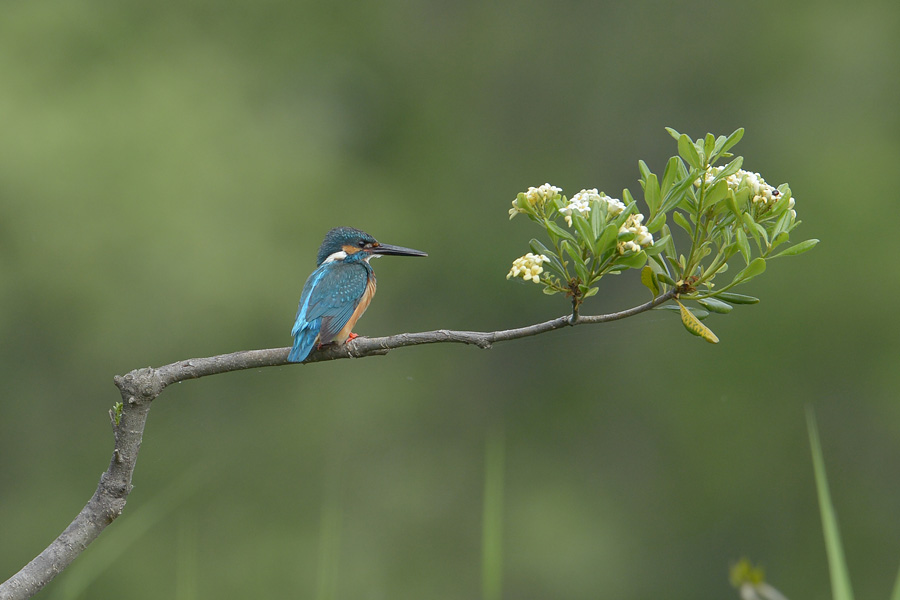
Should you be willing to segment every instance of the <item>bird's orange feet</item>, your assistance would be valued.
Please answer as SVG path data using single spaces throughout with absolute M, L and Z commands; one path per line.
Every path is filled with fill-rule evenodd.
M 350 341 L 360 336 L 359 335 L 352 332 L 351 333 L 350 332 L 346 341 Z

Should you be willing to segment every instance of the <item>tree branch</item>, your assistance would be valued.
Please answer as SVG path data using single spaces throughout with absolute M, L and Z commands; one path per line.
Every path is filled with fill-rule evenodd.
M 115 441 L 113 454 L 107 471 L 102 474 L 96 492 L 64 532 L 34 559 L 0 586 L 0 600 L 19 600 L 31 597 L 63 570 L 122 512 L 132 487 L 131 483 L 146 421 L 152 402 L 168 385 L 186 380 L 246 369 L 287 365 L 288 347 L 245 351 L 205 358 L 184 360 L 157 368 L 150 367 L 134 370 L 123 376 L 115 376 L 114 381 L 122 396 L 122 410 L 117 424 L 115 412 L 110 411 Z M 629 317 L 649 310 L 674 297 L 678 291 L 674 289 L 651 301 L 624 311 L 596 316 L 563 316 L 549 321 L 515 329 L 486 332 L 439 330 L 374 338 L 360 337 L 341 345 L 330 345 L 313 352 L 303 363 L 388 354 L 391 349 L 433 343 L 464 343 L 488 349 L 495 343 L 537 335 L 569 326 L 604 323 Z

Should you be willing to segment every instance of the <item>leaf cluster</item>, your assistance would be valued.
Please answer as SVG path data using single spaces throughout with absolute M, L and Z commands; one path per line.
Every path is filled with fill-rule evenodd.
M 712 313 L 729 314 L 735 305 L 756 303 L 759 299 L 730 291 L 764 273 L 770 259 L 801 254 L 813 248 L 819 240 L 810 239 L 791 245 L 790 236 L 801 222 L 796 217 L 795 202 L 788 184 L 772 187 L 759 174 L 743 170 L 743 158 L 730 152 L 741 139 L 745 130 L 739 129 L 727 136 L 708 135 L 696 140 L 667 127 L 677 144 L 678 154 L 668 160 L 661 176 L 654 174 L 644 161 L 639 161 L 640 181 L 647 213 L 640 214 L 630 190 L 623 190 L 621 202 L 590 190 L 582 190 L 574 204 L 549 184 L 540 188 L 551 193 L 535 194 L 535 188 L 518 195 L 509 214 L 525 214 L 544 229 L 550 241 L 549 246 L 534 238 L 530 243 L 532 252 L 546 256 L 546 272 L 540 279 L 546 294 L 564 293 L 571 298 L 575 315 L 582 301 L 598 292 L 597 282 L 606 274 L 617 274 L 629 269 L 641 269 L 641 281 L 655 297 L 674 290 L 679 303 L 658 307 L 678 311 L 687 330 L 713 343 L 719 340 L 700 320 Z M 740 265 L 726 282 L 715 281 L 729 272 L 731 259 L 740 254 Z M 678 246 L 670 224 L 680 230 Z M 627 244 L 641 235 L 642 245 Z
M 639 214 L 635 201 L 626 189 L 623 194 L 623 202 L 600 193 L 585 194 L 586 190 L 581 193 L 584 210 L 572 207 L 569 199 L 558 192 L 543 201 L 532 202 L 526 193 L 520 193 L 514 202 L 511 218 L 517 214 L 523 214 L 543 227 L 549 239 L 549 245 L 537 239 L 530 240 L 530 250 L 545 257 L 546 274 L 541 278 L 544 294 L 563 293 L 570 297 L 575 311 L 584 300 L 599 292 L 597 284 L 604 275 L 617 274 L 632 268 L 640 268 L 646 264 L 648 256 L 662 250 L 662 246 L 653 246 L 637 251 L 622 251 L 624 243 L 634 240 L 635 236 L 625 225 L 631 216 Z

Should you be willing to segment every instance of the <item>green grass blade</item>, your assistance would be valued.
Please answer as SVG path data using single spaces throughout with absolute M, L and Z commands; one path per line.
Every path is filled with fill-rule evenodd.
M 890 599 L 891 600 L 900 600 L 900 570 L 898 570 L 898 573 Z
M 334 448 L 329 455 L 326 469 L 321 517 L 317 579 L 316 600 L 334 600 L 338 597 L 339 567 L 340 560 L 343 516 L 343 511 L 341 501 L 342 461 L 340 449 Z
M 199 538 L 197 521 L 192 515 L 184 514 L 180 517 L 178 527 L 176 545 L 175 592 L 174 596 L 175 600 L 195 600 L 200 597 L 198 590 L 199 556 L 198 543 Z
M 854 600 L 836 516 L 829 492 L 825 468 L 814 412 L 811 407 L 807 407 L 807 422 L 818 497 L 828 560 L 832 590 L 834 600 Z
M 485 453 L 485 482 L 483 502 L 482 547 L 482 600 L 502 600 L 502 526 L 503 514 L 504 436 L 502 428 L 496 428 L 488 434 Z
M 333 600 L 337 597 L 342 517 L 342 509 L 335 503 L 326 503 L 322 511 L 316 599 L 321 600 Z

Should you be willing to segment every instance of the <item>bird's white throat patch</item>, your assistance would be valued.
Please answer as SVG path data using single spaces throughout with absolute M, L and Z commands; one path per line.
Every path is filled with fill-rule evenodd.
M 322 264 L 326 264 L 331 262 L 343 260 L 347 257 L 347 253 L 345 251 L 341 250 L 330 255 L 324 260 Z
M 348 255 L 345 251 L 341 250 L 330 255 L 324 260 L 322 264 L 325 264 L 346 259 Z M 374 258 L 380 258 L 380 255 L 376 254 L 370 254 L 363 259 L 367 262 Z

